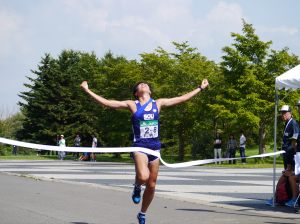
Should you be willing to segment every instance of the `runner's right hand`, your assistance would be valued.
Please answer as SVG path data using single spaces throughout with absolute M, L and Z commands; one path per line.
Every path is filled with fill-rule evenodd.
M 87 90 L 88 89 L 88 85 L 87 81 L 83 81 L 80 86 L 82 89 Z

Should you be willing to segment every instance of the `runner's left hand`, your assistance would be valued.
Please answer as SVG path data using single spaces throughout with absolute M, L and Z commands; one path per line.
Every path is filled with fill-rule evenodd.
M 204 79 L 201 84 L 201 89 L 204 89 L 209 86 L 209 83 L 207 79 Z

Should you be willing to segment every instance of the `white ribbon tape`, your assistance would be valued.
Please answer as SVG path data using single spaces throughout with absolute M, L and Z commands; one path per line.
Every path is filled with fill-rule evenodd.
M 8 139 L 0 137 L 0 143 L 2 143 L 22 147 L 29 148 L 37 150 L 56 151 L 75 152 L 82 152 L 105 153 L 122 153 L 137 152 L 142 152 L 158 157 L 165 166 L 173 168 L 180 168 L 198 165 L 202 165 L 211 163 L 234 160 L 242 159 L 242 157 L 233 158 L 211 159 L 199 160 L 179 163 L 171 164 L 165 162 L 161 157 L 160 152 L 154 151 L 146 148 L 138 147 L 114 147 L 102 148 L 80 147 L 64 147 L 29 143 L 13 140 Z M 284 151 L 279 151 L 274 153 L 269 153 L 252 156 L 246 157 L 244 158 L 260 158 L 278 155 L 285 153 Z
M 294 155 L 295 165 L 295 175 L 299 175 L 300 173 L 300 152 L 298 152 Z

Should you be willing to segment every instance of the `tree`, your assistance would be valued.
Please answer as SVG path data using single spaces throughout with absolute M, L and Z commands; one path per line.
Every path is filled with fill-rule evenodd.
M 25 117 L 23 124 L 23 128 L 18 132 L 18 136 L 23 139 L 31 140 L 38 143 L 47 144 L 56 144 L 56 135 L 63 134 L 73 139 L 76 133 L 81 132 L 86 135 L 94 132 L 95 125 L 93 125 L 93 121 L 88 113 L 83 113 L 82 107 L 89 108 L 89 104 L 85 104 L 86 100 L 83 100 L 83 95 L 79 87 L 80 81 L 91 78 L 95 75 L 95 72 L 99 68 L 96 56 L 92 54 L 91 55 L 72 51 L 63 51 L 57 60 L 47 54 L 42 59 L 38 69 L 31 72 L 36 76 L 35 78 L 27 77 L 32 84 L 23 84 L 30 90 L 19 94 L 23 101 L 19 103 L 21 110 Z
M 0 136 L 3 137 L 13 139 L 15 139 L 17 131 L 21 129 L 22 125 L 23 117 L 22 113 L 17 113 L 15 114 L 10 116 L 4 119 L 0 119 Z
M 69 50 L 62 51 L 58 58 L 54 58 L 47 54 L 43 57 L 36 70 L 31 71 L 35 77 L 28 77 L 30 83 L 24 84 L 29 90 L 19 94 L 23 101 L 19 103 L 24 116 L 22 129 L 17 132 L 18 138 L 44 144 L 56 144 L 56 136 L 63 133 L 66 137 L 69 146 L 76 134 L 80 134 L 84 146 L 90 146 L 94 134 L 102 146 L 122 146 L 129 145 L 131 141 L 131 134 L 130 112 L 122 110 L 113 110 L 98 105 L 81 90 L 79 86 L 83 80 L 87 80 L 91 89 L 96 93 L 106 98 L 119 100 L 134 99 L 131 89 L 134 84 L 139 81 L 149 82 L 154 91 L 152 98 L 168 98 L 178 96 L 188 92 L 196 88 L 204 78 L 208 78 L 210 85 L 209 90 L 203 92 L 183 105 L 164 109 L 161 114 L 161 135 L 163 146 L 172 147 L 178 154 L 178 158 L 182 161 L 187 153 L 191 152 L 195 158 L 197 154 L 202 157 L 211 157 L 212 139 L 217 130 L 227 134 L 245 129 L 248 139 L 258 141 L 260 145 L 260 153 L 264 152 L 264 144 L 272 129 L 274 113 L 274 78 L 299 63 L 298 57 L 289 53 L 287 49 L 276 51 L 270 49 L 271 42 L 264 42 L 260 40 L 251 24 L 244 23 L 243 34 L 233 33 L 234 43 L 230 46 L 224 47 L 223 61 L 219 65 L 203 56 L 186 42 L 180 43 L 173 42 L 176 51 L 170 52 L 158 47 L 154 52 L 141 54 L 141 61 L 129 60 L 121 56 L 114 56 L 112 52 L 108 52 L 100 59 L 96 57 L 94 53 L 86 53 Z M 300 95 L 298 91 L 285 97 L 286 102 L 295 102 Z
M 99 71 L 100 75 L 90 82 L 92 89 L 98 94 L 108 99 L 125 100 L 130 99 L 134 99 L 131 91 L 133 84 L 141 80 L 141 73 L 139 64 L 134 60 L 130 61 L 121 56 L 114 56 L 111 52 L 107 52 L 99 62 Z M 100 131 L 102 140 L 104 145 L 119 147 L 120 146 L 129 145 L 132 141 L 130 133 L 131 133 L 130 112 L 125 110 L 115 110 L 103 107 L 94 103 L 97 108 L 96 110 L 99 117 L 98 130 Z
M 52 58 L 48 53 L 42 59 L 38 69 L 31 72 L 37 76 L 34 78 L 28 77 L 32 84 L 24 84 L 30 90 L 19 95 L 24 101 L 19 103 L 22 111 L 25 117 L 23 127 L 18 136 L 21 138 L 44 144 L 56 144 L 56 136 L 63 133 L 66 137 L 67 143 L 72 144 L 76 134 L 80 134 L 84 146 L 91 146 L 92 135 L 96 135 L 101 145 L 117 146 L 128 145 L 130 138 L 130 118 L 128 111 L 116 111 L 99 106 L 80 89 L 80 83 L 84 80 L 88 80 L 91 88 L 97 93 L 107 98 L 122 100 L 133 97 L 130 90 L 133 83 L 141 79 L 136 77 L 140 74 L 140 67 L 136 61 L 129 61 L 122 57 L 116 57 L 110 52 L 106 53 L 103 58 L 99 59 L 93 54 L 90 54 L 68 50 L 61 53 L 57 59 Z
M 245 129 L 249 135 L 252 132 L 258 132 L 259 153 L 265 152 L 265 144 L 266 132 L 273 123 L 274 99 L 274 80 L 278 73 L 283 68 L 288 69 L 294 66 L 298 59 L 293 55 L 289 55 L 286 50 L 280 51 L 270 50 L 271 42 L 262 42 L 256 34 L 252 25 L 247 23 L 243 20 L 243 34 L 232 33 L 231 36 L 235 39 L 231 47 L 228 46 L 223 48 L 225 54 L 222 58 L 221 67 L 224 73 L 225 89 L 223 97 L 222 104 L 232 120 L 230 123 L 230 129 L 234 130 Z

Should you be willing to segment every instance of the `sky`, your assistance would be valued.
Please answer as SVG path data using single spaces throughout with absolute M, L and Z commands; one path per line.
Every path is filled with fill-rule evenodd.
M 174 51 L 172 41 L 181 42 L 187 41 L 191 46 L 197 48 L 199 52 L 210 60 L 220 62 L 222 54 L 222 48 L 232 43 L 231 33 L 242 33 L 242 18 L 253 25 L 257 34 L 263 41 L 273 41 L 271 48 L 277 50 L 288 47 L 290 52 L 300 56 L 300 1 L 296 0 L 170 0 L 28 0 L 0 0 L 0 120 L 19 111 L 17 104 L 21 99 L 17 96 L 20 92 L 29 90 L 24 87 L 24 83 L 29 83 L 28 77 L 34 77 L 30 70 L 36 70 L 41 58 L 47 53 L 56 58 L 64 49 L 78 50 L 85 52 L 95 52 L 100 59 L 109 50 L 116 55 L 122 55 L 129 59 L 139 59 L 140 54 L 146 52 L 152 52 L 160 46 L 168 51 Z

